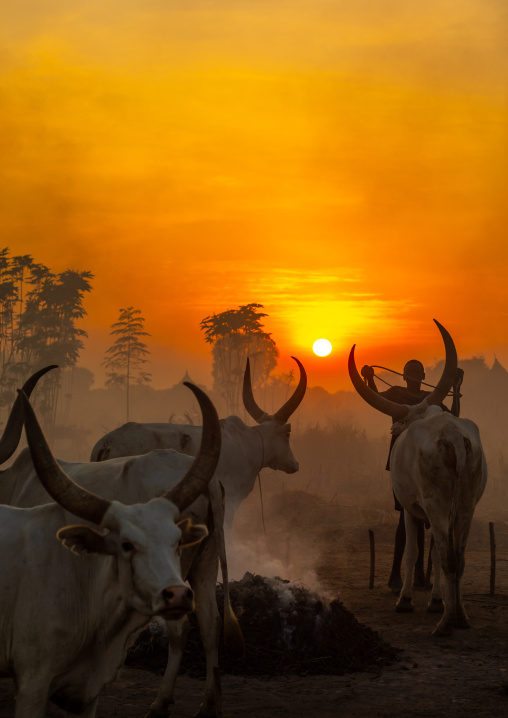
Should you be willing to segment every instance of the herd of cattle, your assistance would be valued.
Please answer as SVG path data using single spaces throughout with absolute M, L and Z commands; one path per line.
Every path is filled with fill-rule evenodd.
M 198 399 L 204 426 L 129 423 L 104 436 L 93 448 L 90 463 L 55 460 L 28 399 L 38 380 L 54 366 L 40 370 L 20 389 L 0 442 L 0 464 L 8 460 L 17 449 L 24 423 L 28 446 L 0 476 L 0 674 L 14 677 L 16 688 L 15 718 L 44 718 L 49 700 L 63 709 L 66 715 L 94 718 L 100 693 L 116 676 L 123 663 L 129 637 L 156 615 L 166 619 L 169 633 L 169 656 L 159 692 L 145 718 L 168 716 L 188 628 L 187 614 L 195 609 L 206 655 L 207 675 L 199 716 L 216 716 L 218 648 L 221 626 L 215 592 L 219 561 L 224 584 L 224 640 L 229 651 L 240 657 L 244 652 L 243 637 L 229 600 L 226 549 L 234 513 L 252 489 L 256 477 L 264 466 L 294 474 L 299 469 L 290 447 L 290 424 L 286 423 L 304 398 L 308 378 L 299 360 L 300 382 L 290 399 L 273 415 L 266 414 L 254 401 L 248 360 L 244 377 L 243 404 L 257 424 L 249 427 L 236 415 L 219 420 L 212 402 L 197 386 L 186 384 Z M 391 454 L 391 473 L 394 491 L 405 510 L 407 538 L 404 583 L 397 604 L 411 611 L 411 578 L 416 556 L 416 519 L 429 522 L 435 542 L 433 556 L 435 576 L 429 610 L 443 613 L 435 632 L 448 635 L 454 627 L 468 626 L 460 592 L 465 548 L 474 510 L 486 484 L 486 464 L 476 424 L 444 412 L 438 407 L 451 388 L 457 368 L 457 354 L 449 333 L 436 321 L 446 347 L 445 369 L 436 389 L 421 404 L 411 407 L 392 403 L 369 388 L 357 373 L 352 347 L 348 369 L 357 392 L 375 408 L 397 419 L 402 432 Z M 441 594 L 441 571 L 445 590 L 444 605 Z

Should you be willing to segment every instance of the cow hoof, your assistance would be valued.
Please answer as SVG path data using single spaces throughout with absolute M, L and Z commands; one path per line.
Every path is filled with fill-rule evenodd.
M 463 616 L 464 617 L 458 617 L 454 623 L 454 627 L 458 629 L 468 629 L 471 627 L 467 617 Z
M 452 627 L 448 624 L 442 625 L 438 624 L 432 633 L 433 636 L 440 637 L 449 637 L 452 633 Z
M 443 613 L 444 609 L 444 601 L 440 598 L 431 598 L 428 604 L 427 609 L 427 613 Z
M 403 583 L 401 578 L 400 576 L 392 578 L 391 576 L 388 582 L 388 588 L 394 593 L 395 593 L 399 594 L 402 588 Z
M 411 597 L 405 596 L 401 596 L 397 602 L 395 610 L 398 613 L 410 613 L 414 612 L 414 606 Z
M 198 711 L 194 714 L 193 718 L 216 718 L 217 713 L 215 705 L 213 701 L 208 702 L 203 702 L 200 706 Z
M 167 702 L 166 707 L 162 707 L 159 709 L 152 706 L 149 711 L 143 718 L 167 718 L 170 714 L 169 710 L 169 706 L 175 702 L 172 700 Z

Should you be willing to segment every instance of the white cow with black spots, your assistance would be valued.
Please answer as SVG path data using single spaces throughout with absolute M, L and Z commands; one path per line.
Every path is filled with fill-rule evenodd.
M 470 625 L 463 603 L 461 586 L 465 563 L 465 550 L 475 508 L 484 491 L 487 478 L 487 468 L 478 428 L 474 422 L 443 411 L 439 406 L 452 387 L 456 375 L 457 355 L 453 341 L 447 330 L 436 322 L 445 343 L 446 361 L 442 376 L 436 388 L 418 405 L 410 406 L 394 403 L 370 389 L 362 380 L 356 369 L 353 346 L 349 359 L 349 373 L 356 390 L 370 405 L 395 419 L 394 431 L 400 434 L 392 449 L 390 460 L 390 470 L 394 493 L 405 511 L 405 523 L 407 538 L 405 560 L 405 577 L 396 608 L 399 613 L 412 611 L 412 577 L 417 555 L 416 520 L 421 519 L 429 523 L 435 542 L 432 557 L 435 570 L 435 578 L 428 611 L 443 613 L 434 633 L 438 635 L 449 635 L 454 627 L 465 628 Z M 441 591 L 441 569 L 444 575 L 444 610 Z

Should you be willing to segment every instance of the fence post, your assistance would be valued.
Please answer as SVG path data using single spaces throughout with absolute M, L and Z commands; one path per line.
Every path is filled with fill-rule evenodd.
M 490 571 L 490 594 L 492 597 L 495 593 L 496 555 L 496 549 L 494 527 L 494 523 L 489 521 L 490 547 L 491 560 Z
M 369 585 L 369 589 L 374 589 L 375 560 L 375 551 L 374 532 L 369 529 L 368 531 L 369 535 L 370 553 L 370 572 Z

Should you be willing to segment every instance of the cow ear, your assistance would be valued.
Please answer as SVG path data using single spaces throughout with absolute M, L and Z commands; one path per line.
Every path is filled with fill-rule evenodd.
M 186 518 L 177 524 L 182 533 L 180 544 L 180 548 L 186 548 L 198 543 L 208 536 L 209 532 L 206 526 L 202 524 L 192 524 L 191 518 Z
M 100 554 L 111 553 L 110 547 L 110 543 L 107 539 L 107 534 L 101 534 L 89 526 L 83 525 L 71 525 L 59 529 L 56 535 L 58 540 L 66 547 L 76 554 L 91 553 Z
M 179 451 L 182 453 L 186 453 L 187 450 L 192 448 L 192 439 L 190 435 L 186 433 L 179 431 Z

